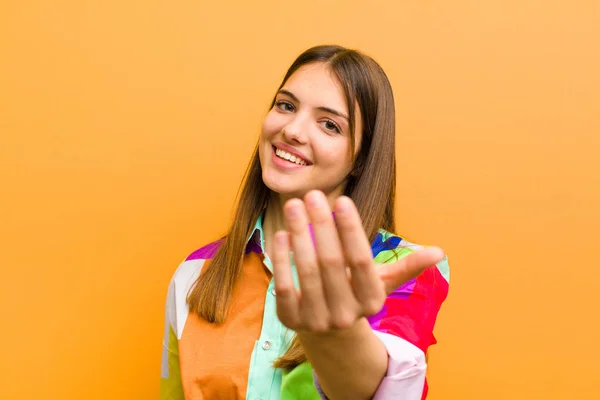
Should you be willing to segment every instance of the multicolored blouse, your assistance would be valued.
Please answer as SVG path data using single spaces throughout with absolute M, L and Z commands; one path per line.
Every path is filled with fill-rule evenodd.
M 273 368 L 274 361 L 286 352 L 294 333 L 280 323 L 276 314 L 276 296 L 271 263 L 264 251 L 264 239 L 261 215 L 247 244 L 241 280 L 233 292 L 231 307 L 226 322 L 219 325 L 210 324 L 188 309 L 186 298 L 191 287 L 218 248 L 220 242 L 214 242 L 195 251 L 183 261 L 175 272 L 168 288 L 163 346 L 160 396 L 160 400 L 242 400 L 317 400 L 326 398 L 320 389 L 318 378 L 307 362 L 288 372 Z M 433 333 L 434 324 L 439 310 L 448 293 L 449 277 L 448 263 L 445 259 L 426 270 L 416 278 L 404 284 L 388 297 L 380 312 L 368 318 L 373 331 L 382 341 L 389 354 L 388 370 L 375 395 L 374 399 L 394 399 L 417 400 L 424 399 L 427 393 L 425 352 L 429 346 L 436 343 Z M 372 244 L 373 258 L 378 263 L 392 262 L 407 255 L 421 247 L 381 229 Z

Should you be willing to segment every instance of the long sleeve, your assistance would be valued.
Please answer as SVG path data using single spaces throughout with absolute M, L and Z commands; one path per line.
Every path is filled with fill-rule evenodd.
M 429 346 L 436 343 L 433 330 L 439 310 L 448 293 L 449 287 L 449 270 L 447 257 L 445 259 L 427 269 L 416 278 L 409 281 L 399 287 L 387 298 L 381 311 L 368 319 L 372 329 L 385 346 L 389 357 L 387 370 L 373 398 L 375 400 L 390 400 L 394 399 L 413 400 L 423 400 L 427 397 L 428 388 L 425 376 L 427 367 L 425 355 Z M 421 247 L 404 241 L 400 247 L 396 248 L 398 237 L 392 236 L 373 248 L 375 261 L 380 263 L 393 262 Z M 314 373 L 314 383 L 322 399 L 326 399 L 318 381 L 318 377 Z
M 369 318 L 370 324 L 384 344 L 389 354 L 388 370 L 374 397 L 375 400 L 391 399 L 400 397 L 409 400 L 426 399 L 428 388 L 425 378 L 426 366 L 425 355 L 429 346 L 436 343 L 433 330 L 439 310 L 448 293 L 448 264 L 446 258 L 436 265 L 429 268 L 416 278 L 404 284 L 388 297 L 381 312 Z
M 176 309 L 174 280 L 169 286 L 167 297 L 165 317 L 165 327 L 163 341 L 160 387 L 160 400 L 184 400 L 184 395 L 181 377 L 179 360 L 178 341 L 176 333 Z

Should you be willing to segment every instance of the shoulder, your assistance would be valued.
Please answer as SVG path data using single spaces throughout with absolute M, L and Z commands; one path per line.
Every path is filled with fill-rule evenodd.
M 425 247 L 424 245 L 415 243 L 408 241 L 405 237 L 380 229 L 372 243 L 372 249 L 374 260 L 379 264 L 394 262 L 412 253 Z M 441 275 L 448 284 L 450 277 L 448 258 L 447 255 L 444 259 L 427 269 L 423 274 L 430 275 Z
M 222 239 L 218 240 L 203 246 L 189 254 L 179 265 L 172 276 L 171 285 L 175 285 L 180 289 L 186 286 L 188 286 L 195 281 L 206 261 L 211 259 L 214 255 L 222 242 Z
M 204 246 L 194 251 L 189 255 L 185 258 L 184 262 L 189 261 L 204 259 L 204 260 L 212 258 L 218 249 L 221 244 L 223 240 L 222 239 L 215 241 Z
M 204 246 L 194 251 L 183 260 L 176 269 L 171 278 L 168 289 L 167 298 L 167 317 L 179 339 L 188 313 L 187 296 L 194 283 L 198 278 L 203 267 L 206 261 L 213 257 L 221 242 L 220 240 Z
M 388 295 L 384 306 L 380 312 L 367 318 L 372 328 L 378 331 L 396 336 L 409 342 L 425 352 L 430 345 L 436 343 L 433 331 L 438 313 L 449 292 L 449 276 L 448 257 L 427 268 L 418 276 L 402 284 Z M 394 262 L 416 251 L 425 247 L 407 240 L 403 237 L 380 229 L 372 245 L 374 259 L 378 264 Z

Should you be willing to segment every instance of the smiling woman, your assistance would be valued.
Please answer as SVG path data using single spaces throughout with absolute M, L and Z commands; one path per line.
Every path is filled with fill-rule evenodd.
M 338 82 L 332 75 L 327 65 L 323 63 L 312 63 L 301 67 L 291 75 L 277 94 L 272 108 L 264 119 L 259 147 L 260 162 L 264 184 L 283 198 L 301 197 L 311 189 L 322 190 L 331 200 L 341 196 L 355 156 L 351 152 L 352 137 L 349 128 L 348 108 L 343 90 Z M 355 148 L 359 148 L 362 130 L 359 125 L 355 139 Z M 357 110 L 358 119 L 360 124 L 360 111 Z
M 425 399 L 425 354 L 429 345 L 436 343 L 432 333 L 439 308 L 447 295 L 449 273 L 445 253 L 436 247 L 426 248 L 408 242 L 394 233 L 395 155 L 394 99 L 386 74 L 375 61 L 359 52 L 336 46 L 317 46 L 306 51 L 290 66 L 263 122 L 261 136 L 244 181 L 233 224 L 223 238 L 192 253 L 174 273 L 167 298 L 161 389 L 161 399 L 388 399 Z

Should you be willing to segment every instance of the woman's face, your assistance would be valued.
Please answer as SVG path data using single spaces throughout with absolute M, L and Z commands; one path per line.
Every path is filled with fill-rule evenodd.
M 335 77 L 323 63 L 311 63 L 301 67 L 292 75 L 276 95 L 275 105 L 266 116 L 263 122 L 259 148 L 259 154 L 263 181 L 271 190 L 280 194 L 283 198 L 302 197 L 309 191 L 315 189 L 322 190 L 331 201 L 343 193 L 348 176 L 352 168 L 352 158 L 347 103 L 343 90 Z M 362 120 L 359 108 L 355 108 L 356 152 L 360 146 L 362 127 Z

